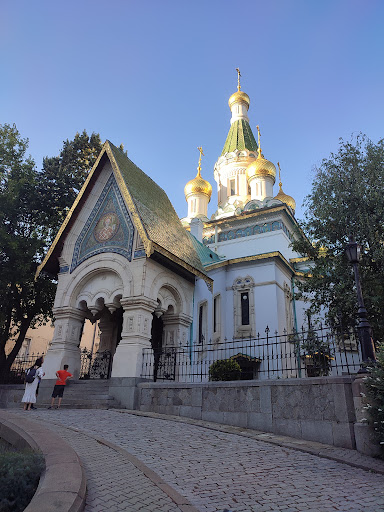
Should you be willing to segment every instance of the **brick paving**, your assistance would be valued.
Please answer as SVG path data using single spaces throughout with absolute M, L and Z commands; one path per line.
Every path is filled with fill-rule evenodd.
M 233 512 L 384 512 L 384 474 L 378 474 L 322 457 L 237 434 L 188 423 L 112 410 L 70 410 L 48 411 L 39 409 L 33 412 L 31 418 L 40 421 L 60 435 L 77 451 L 84 465 L 88 481 L 86 512 L 153 511 L 181 511 L 222 512 L 226 509 Z

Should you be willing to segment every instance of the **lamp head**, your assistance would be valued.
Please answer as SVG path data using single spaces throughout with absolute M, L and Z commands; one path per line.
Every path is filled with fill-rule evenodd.
M 345 249 L 345 253 L 348 260 L 350 264 L 360 263 L 359 262 L 361 258 L 361 246 L 356 243 L 358 242 L 355 241 L 353 236 L 351 235 L 349 238 L 349 242 Z

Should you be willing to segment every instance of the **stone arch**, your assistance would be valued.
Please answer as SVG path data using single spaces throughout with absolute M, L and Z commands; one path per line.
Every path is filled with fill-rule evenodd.
M 178 314 L 182 313 L 187 314 L 186 307 L 187 301 L 183 291 L 175 278 L 166 272 L 162 272 L 155 277 L 150 289 L 151 297 L 155 300 L 159 299 L 162 303 L 162 308 L 167 310 L 170 305 L 174 307 L 174 313 Z
M 105 303 L 113 303 L 118 298 L 130 296 L 133 290 L 133 278 L 128 266 L 123 258 L 119 256 L 108 258 L 98 256 L 85 261 L 72 274 L 67 286 L 63 291 L 61 303 L 55 305 L 55 307 L 72 306 L 70 307 L 79 308 L 79 303 L 85 300 L 89 306 L 91 300 L 104 299 Z M 106 281 L 109 276 L 109 286 L 102 286 L 101 281 Z M 91 285 L 87 291 L 86 285 L 94 281 L 93 291 Z M 101 279 L 104 275 L 105 279 Z

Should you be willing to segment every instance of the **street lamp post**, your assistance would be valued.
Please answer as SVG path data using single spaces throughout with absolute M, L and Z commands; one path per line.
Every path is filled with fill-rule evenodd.
M 345 253 L 348 260 L 352 267 L 353 267 L 358 301 L 358 312 L 359 320 L 358 331 L 362 354 L 362 359 L 363 363 L 368 363 L 376 360 L 375 351 L 372 334 L 372 329 L 367 317 L 367 312 L 364 304 L 359 275 L 358 265 L 361 255 L 361 247 L 356 242 L 352 236 L 349 237 L 349 242 L 345 249 Z M 360 370 L 361 374 L 364 370 Z

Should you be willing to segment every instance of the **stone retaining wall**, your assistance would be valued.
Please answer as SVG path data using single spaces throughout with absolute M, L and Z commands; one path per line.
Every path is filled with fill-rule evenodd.
M 356 418 L 352 390 L 352 377 L 347 377 L 314 378 L 256 381 L 214 382 L 203 384 L 157 383 L 138 383 L 139 394 L 136 408 L 142 411 L 182 416 L 269 432 L 346 448 L 356 448 L 354 430 Z

